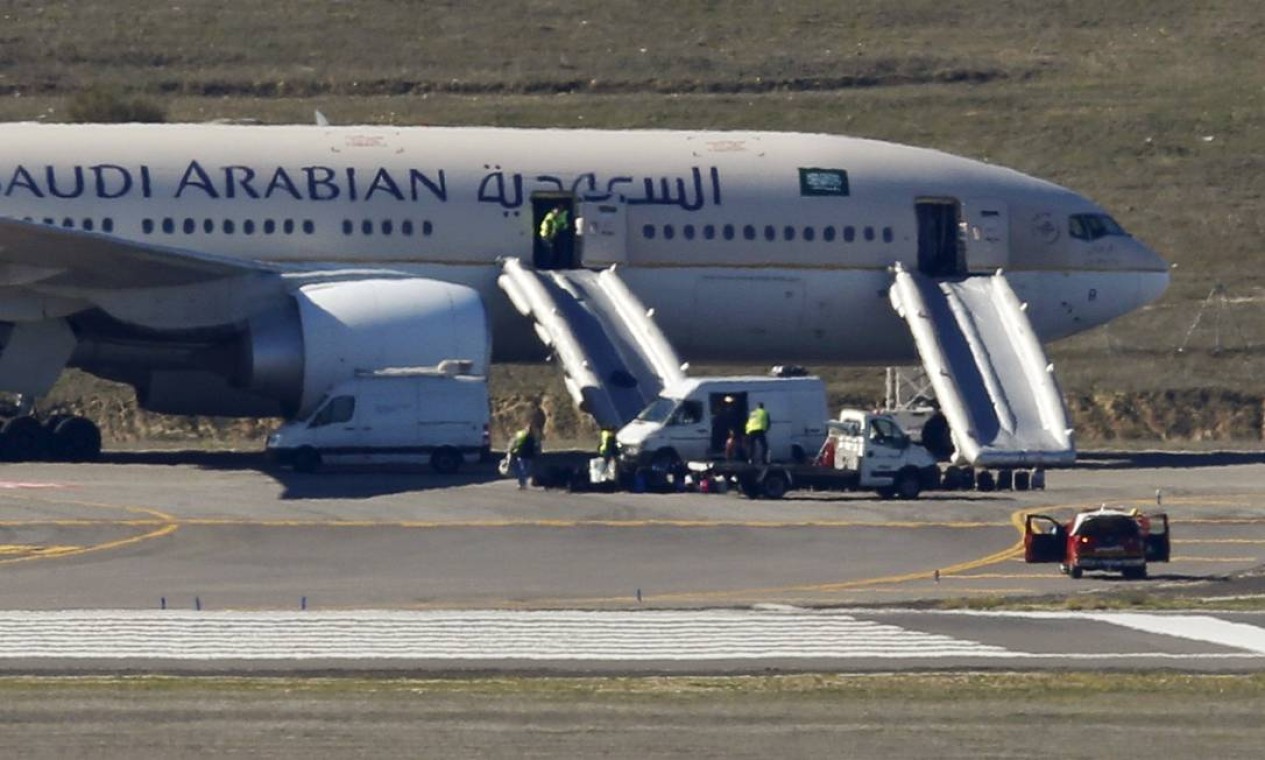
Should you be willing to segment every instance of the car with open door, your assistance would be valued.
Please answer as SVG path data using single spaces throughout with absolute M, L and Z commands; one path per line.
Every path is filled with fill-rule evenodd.
M 1141 579 L 1147 577 L 1147 563 L 1152 562 L 1169 562 L 1171 549 L 1168 516 L 1162 513 L 1147 515 L 1135 510 L 1104 508 L 1082 511 L 1066 524 L 1046 515 L 1030 514 L 1025 518 L 1024 556 L 1027 563 L 1059 563 L 1061 570 L 1073 578 L 1080 578 L 1085 571 L 1119 572 L 1127 579 Z

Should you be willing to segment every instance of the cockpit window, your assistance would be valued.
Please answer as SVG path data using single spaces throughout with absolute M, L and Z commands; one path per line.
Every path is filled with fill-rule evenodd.
M 1116 221 L 1106 214 L 1077 214 L 1069 217 L 1069 233 L 1071 237 L 1087 241 L 1092 241 L 1107 236 L 1127 236 L 1128 234 Z

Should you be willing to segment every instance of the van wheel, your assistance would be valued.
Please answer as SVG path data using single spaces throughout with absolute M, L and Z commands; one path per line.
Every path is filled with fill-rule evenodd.
M 319 452 L 310 447 L 302 447 L 295 452 L 293 463 L 293 467 L 296 472 L 307 473 L 314 472 L 320 468 L 322 461 Z
M 899 499 L 906 500 L 915 500 L 919 497 L 921 490 L 921 485 L 918 474 L 912 470 L 899 473 L 894 483 L 894 493 Z
M 760 487 L 760 491 L 764 498 L 774 500 L 781 499 L 788 492 L 789 484 L 786 475 L 780 471 L 772 470 L 767 472 L 761 480 Z
M 432 453 L 430 462 L 431 466 L 437 473 L 446 475 L 456 473 L 462 462 L 461 455 L 456 450 L 449 447 L 445 447 L 437 450 Z
M 681 461 L 679 456 L 675 450 L 670 448 L 665 448 L 657 451 L 654 455 L 651 461 L 651 468 L 658 471 L 666 473 L 674 469 Z

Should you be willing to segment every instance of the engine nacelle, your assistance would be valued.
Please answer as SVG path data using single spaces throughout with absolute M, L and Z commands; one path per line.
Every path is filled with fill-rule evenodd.
M 490 331 L 485 309 L 478 292 L 468 287 L 428 279 L 379 279 L 306 285 L 296 292 L 292 304 L 251 319 L 238 372 L 238 383 L 247 391 L 278 400 L 289 416 L 305 416 L 331 386 L 353 376 L 357 371 L 399 367 L 433 366 L 446 359 L 471 359 L 474 373 L 486 374 L 490 357 Z

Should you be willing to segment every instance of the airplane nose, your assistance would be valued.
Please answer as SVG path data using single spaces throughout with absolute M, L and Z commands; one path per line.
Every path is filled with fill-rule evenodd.
M 1169 264 L 1157 253 L 1140 242 L 1135 241 L 1135 247 L 1130 258 L 1135 269 L 1138 273 L 1139 295 L 1141 304 L 1148 304 L 1160 298 L 1166 291 L 1170 283 L 1171 273 Z
M 1166 291 L 1170 283 L 1170 273 L 1166 270 L 1161 272 L 1148 271 L 1138 273 L 1138 284 L 1140 305 L 1146 305 L 1159 299 Z

